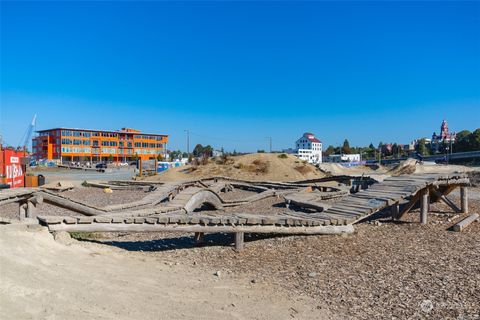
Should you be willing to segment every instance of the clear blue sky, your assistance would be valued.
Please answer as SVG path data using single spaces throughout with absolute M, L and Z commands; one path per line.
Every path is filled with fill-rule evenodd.
M 191 145 L 202 143 L 237 151 L 254 151 L 268 148 L 266 136 L 272 136 L 274 149 L 292 147 L 295 140 L 306 131 L 314 132 L 326 144 L 340 144 L 347 137 L 353 145 L 376 144 L 380 141 L 405 143 L 438 130 L 441 122 L 446 117 L 452 130 L 480 128 L 480 2 L 184 2 L 9 2 L 1 1 L 1 38 L 0 131 L 6 142 L 17 145 L 34 113 L 38 115 L 37 129 L 68 127 L 115 129 L 127 126 L 150 132 L 171 134 L 169 148 L 186 149 L 184 129 L 191 130 Z

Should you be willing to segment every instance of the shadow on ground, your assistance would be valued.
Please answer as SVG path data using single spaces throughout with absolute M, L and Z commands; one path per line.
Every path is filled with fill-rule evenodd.
M 144 241 L 122 241 L 94 239 L 78 239 L 79 241 L 83 241 L 106 245 L 112 246 L 126 250 L 135 252 L 136 251 L 148 252 L 165 251 L 185 249 L 189 249 L 199 247 L 232 246 L 233 249 L 234 239 L 234 235 L 226 233 L 218 233 L 214 234 L 206 234 L 204 237 L 204 241 L 201 245 L 196 243 L 193 236 L 185 236 L 159 239 Z M 245 233 L 245 242 L 249 242 L 273 238 L 287 237 L 292 235 L 281 235 L 263 234 Z

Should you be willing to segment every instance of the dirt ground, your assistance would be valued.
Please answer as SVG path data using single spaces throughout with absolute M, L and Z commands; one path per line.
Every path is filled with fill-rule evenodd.
M 336 236 L 263 236 L 246 233 L 246 245 L 242 253 L 232 250 L 233 237 L 229 234 L 206 234 L 204 246 L 195 245 L 192 234 L 152 233 L 129 233 L 75 234 L 80 240 L 68 245 L 54 241 L 51 235 L 42 227 L 28 228 L 21 224 L 0 225 L 0 309 L 1 319 L 212 319 L 480 319 L 480 222 L 474 222 L 462 233 L 449 231 L 451 226 L 466 216 L 456 214 L 444 203 L 433 203 L 427 226 L 420 225 L 418 208 L 394 223 L 382 212 L 370 220 L 355 225 L 355 234 Z M 99 206 L 115 203 L 134 201 L 144 196 L 142 191 L 115 191 L 111 194 L 104 194 L 101 189 L 77 188 L 67 193 L 69 197 Z M 282 199 L 272 197 L 243 207 L 225 209 L 246 212 L 286 212 Z M 480 213 L 480 188 L 469 188 L 470 213 Z M 0 217 L 15 216 L 16 206 L 0 206 Z M 45 206 L 41 213 L 76 215 L 66 210 Z M 224 195 L 232 198 L 249 196 L 251 192 L 238 190 Z M 457 190 L 448 197 L 458 203 L 459 195 Z
M 239 274 L 257 283 L 268 284 L 291 298 L 303 296 L 314 299 L 317 310 L 328 310 L 334 319 L 480 319 L 480 225 L 477 221 L 462 233 L 448 231 L 449 227 L 466 216 L 454 214 L 449 207 L 441 203 L 431 204 L 429 224 L 425 226 L 420 225 L 418 209 L 413 211 L 397 223 L 392 223 L 389 218 L 378 217 L 375 221 L 357 224 L 355 234 L 338 236 L 308 236 L 264 237 L 256 235 L 247 235 L 246 249 L 239 254 L 225 245 L 231 245 L 233 238 L 229 235 L 207 235 L 207 246 L 196 247 L 190 234 L 179 235 L 165 234 L 105 234 L 95 241 L 124 249 L 137 257 L 155 257 L 171 263 L 193 264 L 221 271 L 226 274 Z M 471 212 L 480 212 L 480 200 L 471 200 L 470 206 Z M 469 193 L 480 194 L 479 188 Z
M 290 299 L 284 294 L 275 291 L 274 287 L 266 283 L 253 283 L 242 274 L 224 273 L 207 266 L 195 266 L 192 262 L 178 261 L 170 263 L 161 257 L 139 255 L 112 247 L 76 241 L 70 246 L 56 242 L 48 231 L 40 227 L 28 229 L 23 224 L 0 226 L 0 309 L 1 319 L 213 319 L 327 319 L 328 311 L 316 309 L 316 302 L 306 296 Z

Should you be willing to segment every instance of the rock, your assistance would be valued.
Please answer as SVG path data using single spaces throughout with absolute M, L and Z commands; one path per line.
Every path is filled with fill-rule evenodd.
M 253 279 L 249 282 L 253 283 L 257 283 L 257 280 L 255 279 Z
M 317 275 L 317 273 L 315 272 L 311 272 L 307 275 L 311 278 L 315 278 Z
M 221 271 L 216 271 L 214 274 L 214 276 L 220 277 L 221 275 Z
M 113 193 L 113 190 L 110 188 L 104 188 L 103 191 L 105 193 Z
M 56 232 L 53 234 L 54 240 L 58 242 L 63 244 L 68 245 L 72 244 L 74 240 L 73 240 L 68 232 L 64 231 L 58 231 L 60 232 Z

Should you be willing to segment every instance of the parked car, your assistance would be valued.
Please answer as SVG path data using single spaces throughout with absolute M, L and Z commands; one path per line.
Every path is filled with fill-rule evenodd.
M 98 163 L 95 167 L 95 168 L 100 169 L 105 169 L 107 168 L 107 164 L 105 163 Z

